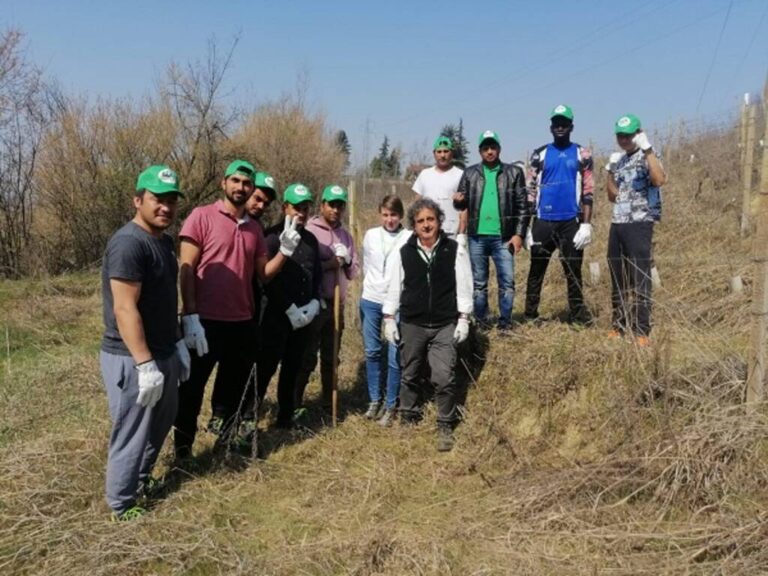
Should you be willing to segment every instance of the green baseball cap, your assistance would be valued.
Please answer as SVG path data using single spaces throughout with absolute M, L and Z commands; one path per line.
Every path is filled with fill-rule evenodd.
M 257 171 L 254 176 L 254 186 L 263 190 L 272 191 L 273 198 L 276 193 L 276 190 L 274 178 L 269 174 L 263 171 Z
M 342 201 L 346 203 L 348 199 L 347 191 L 340 186 L 333 184 L 325 187 L 320 200 L 329 202 L 332 201 Z
M 302 183 L 295 183 L 288 186 L 283 193 L 283 201 L 293 205 L 297 205 L 308 201 L 312 202 L 312 197 L 310 189 Z
M 487 130 L 480 134 L 478 141 L 478 145 L 482 145 L 483 142 L 490 139 L 496 142 L 499 146 L 501 145 L 499 137 L 497 133 L 491 130 Z
M 252 164 L 243 160 L 235 160 L 228 165 L 225 171 L 225 178 L 229 177 L 236 173 L 238 173 L 251 179 L 253 179 L 256 171 Z
M 631 135 L 636 133 L 641 127 L 641 123 L 639 118 L 632 114 L 627 114 L 618 119 L 615 124 L 615 134 L 626 134 Z
M 574 117 L 572 109 L 566 105 L 561 104 L 552 109 L 550 116 L 550 120 L 556 117 L 563 117 L 569 120 L 573 121 Z
M 178 182 L 178 177 L 175 171 L 165 165 L 152 165 L 143 171 L 138 177 L 136 186 L 136 190 L 147 190 L 156 195 L 160 195 L 174 193 L 183 196 L 179 189 Z
M 453 150 L 454 146 L 452 141 L 449 137 L 441 135 L 441 136 L 437 137 L 433 145 L 433 150 L 435 151 L 440 149 L 444 149 Z

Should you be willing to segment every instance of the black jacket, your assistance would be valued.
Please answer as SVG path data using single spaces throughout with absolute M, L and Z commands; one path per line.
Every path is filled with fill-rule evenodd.
M 319 299 L 322 273 L 319 255 L 318 241 L 315 236 L 303 228 L 299 228 L 301 241 L 290 258 L 285 263 L 280 271 L 264 288 L 268 301 L 268 309 L 283 312 L 293 304 L 299 307 L 306 305 L 313 299 Z M 265 232 L 265 236 L 268 253 L 270 259 L 276 255 L 280 245 L 279 236 L 283 229 L 283 224 L 281 223 L 270 228 Z
M 502 163 L 497 176 L 497 187 L 499 195 L 499 212 L 501 219 L 502 240 L 507 241 L 514 235 L 524 238 L 526 233 L 528 218 L 527 194 L 524 174 L 522 169 L 516 165 Z M 458 210 L 468 209 L 468 225 L 467 234 L 472 235 L 477 234 L 478 224 L 482 199 L 485 183 L 483 164 L 479 163 L 465 169 L 458 187 L 458 193 L 465 195 L 463 201 L 454 201 L 454 207 Z
M 456 321 L 458 317 L 456 277 L 456 267 L 457 243 L 442 233 L 437 246 L 433 249 L 431 261 L 427 262 L 421 254 L 422 250 L 418 245 L 416 234 L 412 235 L 400 250 L 403 273 L 403 288 L 400 300 L 400 319 L 407 323 L 430 328 L 438 328 Z

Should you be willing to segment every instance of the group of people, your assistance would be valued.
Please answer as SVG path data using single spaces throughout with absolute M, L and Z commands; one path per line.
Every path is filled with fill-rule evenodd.
M 360 273 L 360 261 L 353 239 L 342 223 L 348 199 L 345 188 L 330 184 L 320 194 L 319 214 L 309 217 L 316 200 L 308 187 L 298 182 L 283 189 L 280 223 L 265 229 L 259 219 L 279 195 L 273 177 L 243 160 L 235 160 L 224 171 L 221 200 L 193 209 L 181 227 L 178 260 L 173 239 L 166 232 L 174 220 L 181 191 L 176 173 L 166 165 L 151 166 L 139 175 L 133 200 L 136 216 L 110 238 L 104 255 L 102 277 L 105 328 L 100 359 L 112 422 L 106 478 L 107 500 L 115 519 L 127 520 L 144 514 L 138 499 L 152 488 L 151 472 L 164 441 L 173 426 L 176 458 L 191 457 L 206 383 L 215 367 L 208 429 L 228 444 L 250 444 L 259 408 L 278 368 L 276 427 L 290 428 L 302 417 L 305 389 L 320 355 L 321 402 L 330 405 L 342 326 L 333 320 L 342 317 L 350 282 Z M 360 306 L 369 404 L 365 416 L 389 427 L 397 415 L 404 425 L 421 420 L 426 386 L 433 388 L 437 414 L 437 450 L 448 451 L 454 447 L 453 431 L 459 419 L 455 373 L 458 346 L 468 338 L 471 316 L 482 330 L 489 327 L 488 292 L 489 259 L 493 259 L 499 285 L 499 331 L 511 330 L 515 290 L 513 262 L 524 246 L 532 252 L 524 318 L 536 320 L 543 280 L 551 256 L 558 249 L 568 285 L 569 320 L 578 323 L 591 322 L 583 296 L 581 269 L 584 247 L 592 241 L 593 169 L 590 151 L 571 141 L 573 111 L 561 104 L 549 115 L 553 142 L 534 150 L 527 179 L 522 166 L 500 161 L 501 142 L 497 132 L 483 131 L 477 142 L 482 161 L 462 171 L 453 165 L 453 141 L 441 135 L 432 146 L 436 165 L 421 172 L 412 188 L 418 196 L 406 212 L 401 198 L 387 195 L 378 206 L 381 225 L 366 231 L 362 247 L 363 287 Z M 614 124 L 620 152 L 609 157 L 607 194 L 614 207 L 608 254 L 612 281 L 613 335 L 634 334 L 639 345 L 647 345 L 650 332 L 650 274 L 652 225 L 660 217 L 663 168 L 636 116 L 626 114 Z M 177 275 L 181 294 L 181 313 L 178 319 Z

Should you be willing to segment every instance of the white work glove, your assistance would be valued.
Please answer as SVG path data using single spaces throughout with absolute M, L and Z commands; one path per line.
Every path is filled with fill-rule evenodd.
M 184 382 L 189 379 L 191 367 L 191 358 L 184 339 L 182 339 L 176 342 L 176 349 L 180 364 L 179 382 Z
M 532 228 L 530 225 L 527 230 L 524 242 L 524 247 L 526 250 L 530 250 L 534 243 L 532 232 Z
M 609 156 L 609 160 L 604 169 L 612 174 L 615 170 L 618 163 L 621 159 L 624 154 L 621 152 L 614 152 Z
M 397 344 L 400 339 L 399 331 L 398 329 L 396 320 L 393 318 L 384 318 L 384 334 L 387 341 L 392 344 Z
M 286 214 L 284 222 L 284 228 L 279 237 L 280 247 L 279 249 L 281 253 L 287 257 L 291 257 L 301 240 L 300 234 L 297 230 L 298 223 L 298 219 Z
M 644 152 L 650 149 L 652 146 L 645 132 L 640 131 L 633 137 L 632 142 L 636 145 Z
M 333 244 L 333 248 L 335 256 L 344 260 L 345 265 L 350 265 L 352 258 L 349 249 L 345 245 L 341 243 Z
M 308 323 L 305 316 L 295 304 L 292 304 L 285 312 L 288 317 L 294 331 L 306 326 Z
M 574 236 L 573 241 L 574 246 L 577 250 L 581 250 L 592 242 L 592 225 L 587 223 L 582 223 Z
M 304 325 L 309 325 L 314 319 L 318 314 L 320 310 L 320 302 L 316 299 L 312 299 L 308 304 L 298 309 L 302 315 L 306 324 Z
M 139 373 L 138 378 L 139 392 L 136 403 L 147 408 L 152 408 L 162 397 L 164 381 L 164 376 L 159 370 L 155 361 L 151 360 L 135 366 Z
M 186 346 L 190 349 L 196 349 L 198 356 L 202 357 L 203 355 L 207 354 L 209 350 L 204 328 L 200 322 L 199 314 L 189 314 L 182 316 L 182 325 Z
M 462 343 L 467 339 L 469 332 L 469 323 L 468 319 L 464 318 L 459 318 L 455 329 L 453 337 L 454 343 L 458 345 Z

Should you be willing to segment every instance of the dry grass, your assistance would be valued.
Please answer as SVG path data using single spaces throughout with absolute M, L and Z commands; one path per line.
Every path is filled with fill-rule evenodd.
M 735 193 L 736 181 L 725 179 L 706 197 L 692 198 L 697 166 L 668 161 L 673 181 L 666 189 L 665 222 L 658 230 L 655 252 L 664 287 L 656 290 L 654 346 L 649 350 L 605 339 L 609 321 L 609 289 L 604 262 L 609 210 L 600 196 L 595 245 L 588 250 L 588 259 L 603 264 L 603 278 L 586 292 L 598 326 L 577 332 L 556 320 L 565 306 L 565 288 L 558 265 L 552 266 L 543 295 L 542 312 L 553 319 L 540 326 L 521 326 L 510 337 L 479 339 L 464 360 L 475 376 L 455 451 L 445 456 L 434 451 L 433 413 L 416 429 L 382 429 L 363 420 L 355 411 L 365 403 L 360 377 L 361 339 L 354 329 L 354 310 L 348 310 L 341 376 L 345 418 L 335 430 L 316 424 L 298 434 L 263 433 L 269 458 L 255 463 L 202 455 L 194 470 L 170 470 L 174 488 L 144 520 L 124 525 L 109 524 L 102 491 L 109 421 L 96 363 L 100 315 L 96 276 L 0 284 L 2 362 L 0 381 L 0 569 L 3 574 L 308 574 L 415 574 L 754 575 L 768 572 L 768 464 L 766 407 L 748 412 L 743 405 L 749 293 L 749 242 L 740 240 L 733 213 L 719 209 L 717 199 Z M 729 294 L 728 281 L 735 272 L 745 276 L 745 294 Z M 519 310 L 528 266 L 524 256 L 517 269 Z M 205 453 L 212 440 L 203 433 L 201 452 Z

